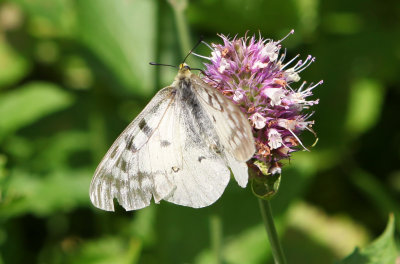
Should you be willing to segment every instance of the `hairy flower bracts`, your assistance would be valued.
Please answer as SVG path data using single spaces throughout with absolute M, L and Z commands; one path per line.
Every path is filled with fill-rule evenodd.
M 281 43 L 284 39 L 277 41 L 253 37 L 236 38 L 230 39 L 224 35 L 220 35 L 224 44 L 211 44 L 211 57 L 202 57 L 208 59 L 210 63 L 205 63 L 206 68 L 203 80 L 215 87 L 237 104 L 248 116 L 253 129 L 257 150 L 249 165 L 255 164 L 264 175 L 281 174 L 281 160 L 289 158 L 291 153 L 300 149 L 307 149 L 298 136 L 306 129 L 314 133 L 311 127 L 315 122 L 309 119 L 313 113 L 307 113 L 303 111 L 319 101 L 307 99 L 312 95 L 312 90 L 323 82 L 308 85 L 304 81 L 297 89 L 291 85 L 300 80 L 300 73 L 310 65 L 316 59 L 310 55 L 304 60 L 298 60 L 299 54 L 285 64 L 285 52 L 281 53 Z

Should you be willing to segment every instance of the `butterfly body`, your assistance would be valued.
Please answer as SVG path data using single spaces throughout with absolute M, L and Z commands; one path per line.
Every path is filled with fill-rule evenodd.
M 216 90 L 205 83 L 196 75 L 191 72 L 189 67 L 182 64 L 177 76 L 171 85 L 159 91 L 145 108 L 131 124 L 124 130 L 111 147 L 97 168 L 90 189 L 90 197 L 94 205 L 99 208 L 110 211 L 114 211 L 113 197 L 127 210 L 136 210 L 149 205 L 152 196 L 157 204 L 161 199 L 177 204 L 197 208 L 209 205 L 216 201 L 222 194 L 230 179 L 230 168 L 239 184 L 243 187 L 247 185 L 248 176 L 246 162 L 254 153 L 254 141 L 249 123 L 247 119 L 240 109 Z

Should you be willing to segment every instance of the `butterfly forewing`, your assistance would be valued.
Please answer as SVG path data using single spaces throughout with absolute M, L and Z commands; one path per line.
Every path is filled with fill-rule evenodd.
M 148 182 L 151 172 L 146 165 L 151 159 L 146 156 L 149 145 L 147 143 L 157 130 L 162 120 L 170 120 L 172 112 L 171 109 L 175 99 L 174 88 L 168 87 L 157 93 L 145 108 L 138 116 L 121 134 L 113 144 L 97 168 L 90 187 L 90 197 L 93 204 L 98 208 L 110 211 L 114 211 L 113 200 L 114 196 L 125 209 L 132 208 L 138 209 L 149 205 L 152 193 L 148 189 L 149 182 Z

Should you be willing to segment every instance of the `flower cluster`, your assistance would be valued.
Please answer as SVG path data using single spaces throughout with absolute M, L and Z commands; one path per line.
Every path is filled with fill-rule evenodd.
M 299 74 L 316 59 L 310 55 L 304 60 L 298 60 L 299 54 L 288 62 L 284 63 L 286 52 L 281 53 L 281 43 L 284 39 L 277 41 L 253 37 L 236 38 L 230 39 L 224 35 L 220 35 L 224 44 L 211 44 L 211 57 L 202 57 L 209 60 L 209 63 L 205 63 L 206 68 L 203 80 L 215 87 L 237 104 L 248 116 L 253 129 L 257 149 L 253 161 L 257 160 L 262 162 L 267 168 L 267 174 L 281 173 L 281 165 L 280 160 L 290 157 L 291 153 L 301 148 L 307 149 L 299 138 L 299 134 L 306 129 L 315 134 L 311 128 L 315 121 L 308 120 L 313 113 L 304 113 L 304 109 L 318 103 L 318 100 L 306 100 L 312 94 L 312 90 L 323 82 L 307 85 L 305 81 L 297 88 L 292 87 L 292 83 L 298 82 L 300 78 Z

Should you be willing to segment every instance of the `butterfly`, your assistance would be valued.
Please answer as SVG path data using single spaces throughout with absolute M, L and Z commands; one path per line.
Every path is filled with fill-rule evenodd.
M 236 105 L 218 91 L 207 84 L 198 76 L 191 72 L 191 68 L 183 62 L 179 67 L 178 73 L 173 83 L 157 93 L 140 114 L 136 117 L 114 142 L 98 166 L 90 185 L 90 199 L 95 206 L 103 210 L 114 211 L 114 197 L 125 210 L 136 210 L 149 206 L 152 196 L 157 204 L 163 200 L 176 204 L 196 208 L 205 207 L 215 202 L 222 194 L 230 179 L 230 169 L 240 187 L 246 187 L 248 179 L 248 169 L 246 163 L 253 155 L 255 151 L 255 146 L 251 127 L 247 118 Z

